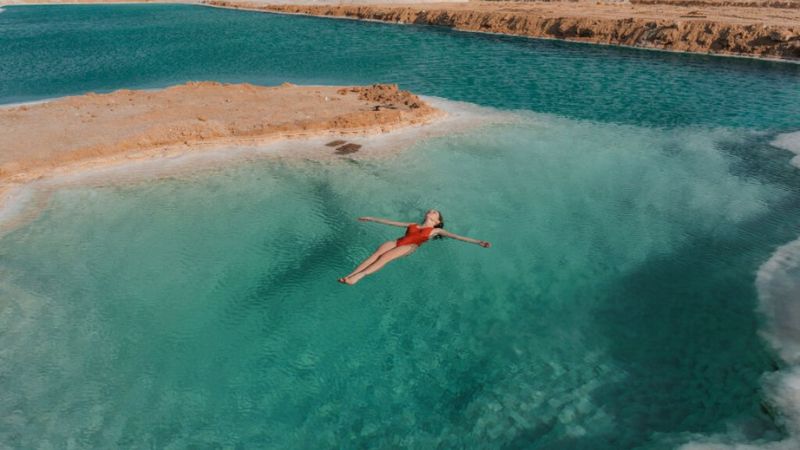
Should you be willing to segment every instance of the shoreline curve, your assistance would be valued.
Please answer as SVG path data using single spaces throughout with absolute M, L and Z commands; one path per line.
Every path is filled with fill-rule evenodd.
M 443 27 L 461 31 L 544 39 L 628 48 L 729 57 L 739 57 L 778 62 L 800 63 L 800 0 L 623 0 L 521 0 L 517 1 L 489 0 L 402 0 L 396 3 L 389 0 L 163 0 L 0 0 L 0 6 L 35 5 L 157 3 L 184 4 L 282 14 Z
M 460 3 L 388 3 L 350 4 L 345 3 L 301 4 L 272 4 L 263 1 L 233 0 L 203 0 L 202 4 L 207 6 L 261 12 L 442 27 L 463 31 L 495 34 L 674 52 L 741 57 L 783 62 L 800 62 L 800 2 L 797 8 L 768 3 L 761 7 L 781 11 L 780 15 L 766 14 L 746 3 L 731 6 L 724 0 L 709 0 L 700 4 L 655 0 L 651 3 L 638 2 L 627 4 L 560 0 L 532 2 L 472 1 Z

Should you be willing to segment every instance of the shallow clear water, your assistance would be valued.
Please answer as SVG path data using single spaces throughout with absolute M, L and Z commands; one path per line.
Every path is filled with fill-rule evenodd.
M 768 145 L 777 131 L 800 129 L 798 66 L 473 35 L 431 29 L 276 16 L 178 6 L 8 8 L 0 17 L 0 41 L 16 32 L 30 35 L 0 46 L 1 88 L 5 100 L 208 78 L 270 82 L 344 83 L 394 81 L 423 92 L 505 108 L 524 108 L 517 121 L 427 140 L 391 159 L 343 159 L 326 163 L 262 161 L 137 185 L 60 190 L 39 219 L 0 238 L 0 441 L 12 447 L 183 447 L 240 446 L 251 448 L 670 448 L 703 435 L 730 432 L 745 441 L 766 442 L 785 437 L 785 420 L 761 385 L 761 375 L 782 365 L 759 337 L 755 273 L 777 247 L 796 238 L 800 222 L 800 172 L 787 163 L 792 155 Z M 433 242 L 352 289 L 334 283 L 382 241 L 397 237 L 403 230 L 353 220 L 362 214 L 414 221 L 429 206 L 443 210 L 450 230 L 494 242 L 491 250 L 452 241 Z M 142 39 L 120 42 L 102 33 L 137 33 Z M 113 49 L 88 65 L 89 46 Z M 181 24 L 168 40 L 163 36 L 175 22 Z M 308 36 L 290 45 L 286 36 Z

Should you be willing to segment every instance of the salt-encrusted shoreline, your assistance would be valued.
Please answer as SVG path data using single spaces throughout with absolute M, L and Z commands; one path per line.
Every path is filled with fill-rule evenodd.
M 196 151 L 199 147 L 253 143 L 281 138 L 335 133 L 350 134 L 381 132 L 432 120 L 442 114 L 416 96 L 393 85 L 376 85 L 364 87 L 298 86 L 287 84 L 276 87 L 202 82 L 144 91 L 121 90 L 106 94 L 89 94 L 59 99 L 47 102 L 0 109 L 0 168 L 0 183 L 22 183 L 45 176 L 50 172 L 89 165 L 112 164 L 140 155 Z
M 43 186 L 50 179 L 74 178 L 84 173 L 124 167 L 136 162 L 153 161 L 158 164 L 193 154 L 235 152 L 243 147 L 263 146 L 272 142 L 289 139 L 360 137 L 385 133 L 407 127 L 429 124 L 447 115 L 418 97 L 393 85 L 377 85 L 361 87 L 297 86 L 286 83 L 276 87 L 208 82 L 194 82 L 158 90 L 121 90 L 106 94 L 89 94 L 0 108 L 0 177 L 0 222 L 20 215 L 20 203 L 26 203 L 32 195 L 24 186 L 35 183 Z M 333 147 L 318 146 L 318 155 L 337 152 L 347 154 L 359 150 L 351 146 L 342 148 L 343 143 Z

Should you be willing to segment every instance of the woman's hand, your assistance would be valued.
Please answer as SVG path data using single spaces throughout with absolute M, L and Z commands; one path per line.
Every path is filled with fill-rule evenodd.
M 373 221 L 373 218 L 371 217 L 360 217 L 356 220 L 363 222 L 368 222 Z
M 485 241 L 479 241 L 479 243 L 478 243 L 481 247 L 488 248 L 492 245 L 489 242 Z

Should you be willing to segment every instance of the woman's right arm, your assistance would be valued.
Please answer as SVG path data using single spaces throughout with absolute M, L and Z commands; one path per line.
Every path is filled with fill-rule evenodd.
M 382 224 L 395 226 L 402 227 L 407 227 L 412 223 L 406 222 L 401 222 L 384 219 L 371 217 L 359 217 L 358 220 L 364 222 L 373 222 Z

